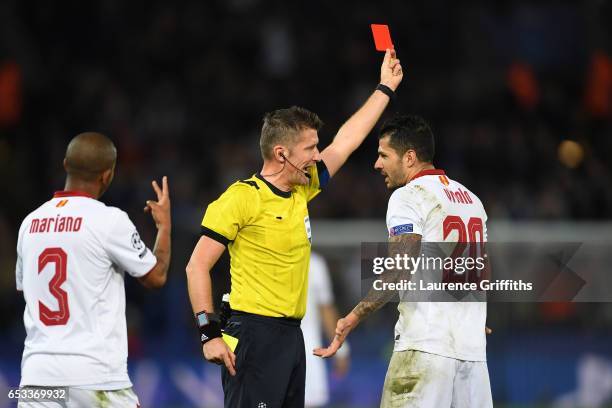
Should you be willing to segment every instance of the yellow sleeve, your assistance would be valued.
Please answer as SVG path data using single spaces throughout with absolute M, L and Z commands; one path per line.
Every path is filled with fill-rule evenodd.
M 300 186 L 297 189 L 298 193 L 305 195 L 308 202 L 318 195 L 322 189 L 326 186 L 330 178 L 328 170 L 323 161 L 319 161 L 316 166 L 312 166 L 309 170 L 310 178 L 310 182 L 308 185 Z
M 253 209 L 253 188 L 247 185 L 243 185 L 236 183 L 229 187 L 219 198 L 208 205 L 201 224 L 202 235 L 205 235 L 225 245 L 234 240 L 240 229 L 246 225 L 251 217 L 251 213 Z

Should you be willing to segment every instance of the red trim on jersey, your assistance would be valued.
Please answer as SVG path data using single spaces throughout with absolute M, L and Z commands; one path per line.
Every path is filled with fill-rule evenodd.
M 425 170 L 421 171 L 411 178 L 410 182 L 411 181 L 419 177 L 433 175 L 443 176 L 445 174 L 444 170 L 440 169 L 427 169 L 429 170 Z
M 72 197 L 85 197 L 94 199 L 96 198 L 92 195 L 86 192 L 80 191 L 57 191 L 56 193 L 55 191 L 53 198 Z

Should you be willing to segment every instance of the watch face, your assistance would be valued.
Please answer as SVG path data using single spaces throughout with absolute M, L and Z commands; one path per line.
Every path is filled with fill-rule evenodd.
M 201 327 L 205 326 L 209 324 L 209 320 L 206 313 L 202 312 L 197 315 L 197 318 L 198 326 Z

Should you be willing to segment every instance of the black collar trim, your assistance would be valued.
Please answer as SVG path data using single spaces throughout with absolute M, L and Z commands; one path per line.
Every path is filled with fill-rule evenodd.
M 265 179 L 260 173 L 258 173 L 254 175 L 256 177 L 265 183 L 270 189 L 273 193 L 283 198 L 290 198 L 291 196 L 291 191 L 283 191 L 278 188 Z

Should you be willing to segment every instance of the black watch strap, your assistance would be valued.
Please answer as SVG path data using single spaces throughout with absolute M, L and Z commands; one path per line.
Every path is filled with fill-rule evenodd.
M 215 314 L 209 313 L 203 311 L 195 314 L 196 323 L 200 333 L 200 338 L 202 345 L 215 338 L 222 337 L 222 334 L 219 319 Z

